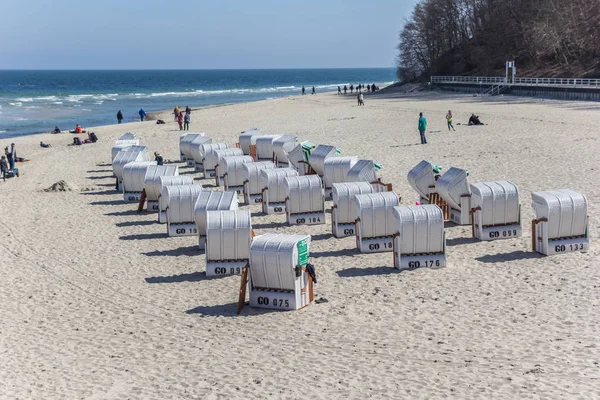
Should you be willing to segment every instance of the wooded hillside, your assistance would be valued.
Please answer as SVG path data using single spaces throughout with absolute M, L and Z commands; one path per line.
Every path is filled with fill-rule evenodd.
M 399 35 L 398 77 L 403 82 L 427 78 L 432 75 L 504 75 L 504 62 L 515 59 L 519 76 L 570 77 L 600 77 L 600 0 L 420 0 Z

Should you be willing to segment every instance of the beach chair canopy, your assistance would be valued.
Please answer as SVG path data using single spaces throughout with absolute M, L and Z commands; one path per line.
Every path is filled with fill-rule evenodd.
M 284 178 L 284 184 L 287 198 L 289 198 L 287 206 L 287 213 L 294 214 L 320 212 L 324 212 L 324 192 L 321 180 L 318 175 L 310 175 L 306 176 L 290 176 Z
M 360 218 L 361 236 L 365 238 L 380 237 L 385 237 L 393 235 L 396 231 L 396 226 L 394 222 L 393 212 L 393 208 L 399 205 L 399 200 L 397 194 L 393 192 L 381 192 L 379 193 L 374 193 L 355 195 L 354 200 L 356 211 L 356 215 Z

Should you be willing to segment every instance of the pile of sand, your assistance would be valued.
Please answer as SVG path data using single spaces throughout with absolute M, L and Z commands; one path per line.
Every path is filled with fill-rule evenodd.
M 74 186 L 63 180 L 60 180 L 44 190 L 46 192 L 64 192 L 77 191 L 78 189 Z

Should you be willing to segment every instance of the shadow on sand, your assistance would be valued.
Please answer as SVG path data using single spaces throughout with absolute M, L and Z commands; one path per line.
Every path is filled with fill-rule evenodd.
M 97 201 L 91 202 L 88 204 L 93 205 L 122 205 L 124 204 L 123 200 L 108 200 L 104 201 Z
M 468 244 L 479 242 L 479 240 L 475 238 L 471 237 L 459 237 L 457 238 L 447 239 L 446 241 L 446 245 L 448 246 L 452 246 Z
M 247 301 L 245 306 L 239 315 L 237 313 L 237 302 L 222 305 L 206 306 L 200 306 L 186 311 L 185 314 L 197 314 L 201 316 L 228 317 L 247 317 L 258 316 L 274 312 L 281 312 L 281 310 L 264 309 L 250 308 Z
M 118 227 L 143 226 L 158 224 L 159 223 L 155 220 L 149 221 L 145 220 L 143 221 L 128 221 L 114 224 Z
M 196 282 L 203 281 L 208 279 L 205 272 L 194 272 L 192 273 L 184 274 L 168 276 L 150 277 L 145 279 L 147 283 L 156 284 L 176 283 L 189 282 Z
M 119 237 L 120 240 L 143 240 L 152 239 L 165 238 L 169 235 L 165 232 L 161 232 L 159 233 L 151 233 L 141 234 L 122 236 Z
M 143 215 L 146 213 L 144 212 L 140 213 L 139 214 L 137 210 L 124 210 L 126 211 L 121 211 L 106 213 L 103 215 L 108 216 L 126 216 Z
M 259 229 L 272 229 L 280 227 L 287 226 L 288 225 L 284 222 L 280 222 L 282 223 L 270 223 L 256 224 L 252 224 L 252 228 Z
M 198 245 L 192 245 L 194 246 L 183 247 L 162 251 L 155 250 L 150 252 L 142 253 L 143 255 L 151 257 L 163 256 L 168 257 L 191 256 L 197 256 L 204 253 L 203 251 L 198 248 Z
M 359 253 L 358 249 L 354 248 L 350 249 L 335 250 L 325 251 L 320 251 L 322 252 L 314 251 L 316 252 L 311 251 L 309 255 L 311 257 L 316 257 L 314 258 L 323 257 L 330 257 L 347 256 L 351 256 L 359 254 Z
M 518 260 L 531 259 L 535 259 L 545 257 L 539 253 L 533 252 L 527 252 L 519 250 L 513 252 L 488 255 L 476 258 L 475 260 L 485 263 L 494 263 L 514 261 Z
M 390 266 L 379 266 L 381 267 L 361 268 L 350 268 L 339 271 L 336 272 L 339 277 L 344 278 L 349 278 L 369 276 L 386 275 L 400 273 L 400 271 Z

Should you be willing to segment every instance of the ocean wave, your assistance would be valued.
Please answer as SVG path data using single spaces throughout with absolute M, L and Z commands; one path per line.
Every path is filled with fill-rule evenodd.
M 69 104 L 69 106 L 74 106 L 90 104 L 101 105 L 108 101 L 112 101 L 132 99 L 149 99 L 167 97 L 206 97 L 224 95 L 236 96 L 247 94 L 267 94 L 271 93 L 292 94 L 299 92 L 302 86 L 290 85 L 285 86 L 272 86 L 252 88 L 246 88 L 242 87 L 238 88 L 206 90 L 200 89 L 181 91 L 149 92 L 150 93 L 102 93 L 92 94 L 88 93 L 15 98 L 8 104 L 14 107 L 22 107 L 24 103 L 41 103 L 41 105 L 58 105 Z M 337 87 L 350 86 L 349 82 L 343 83 L 321 84 L 313 86 L 319 91 L 335 91 Z M 379 87 L 384 87 L 394 82 L 384 82 L 382 83 L 376 83 Z M 308 92 L 313 85 L 305 85 Z

